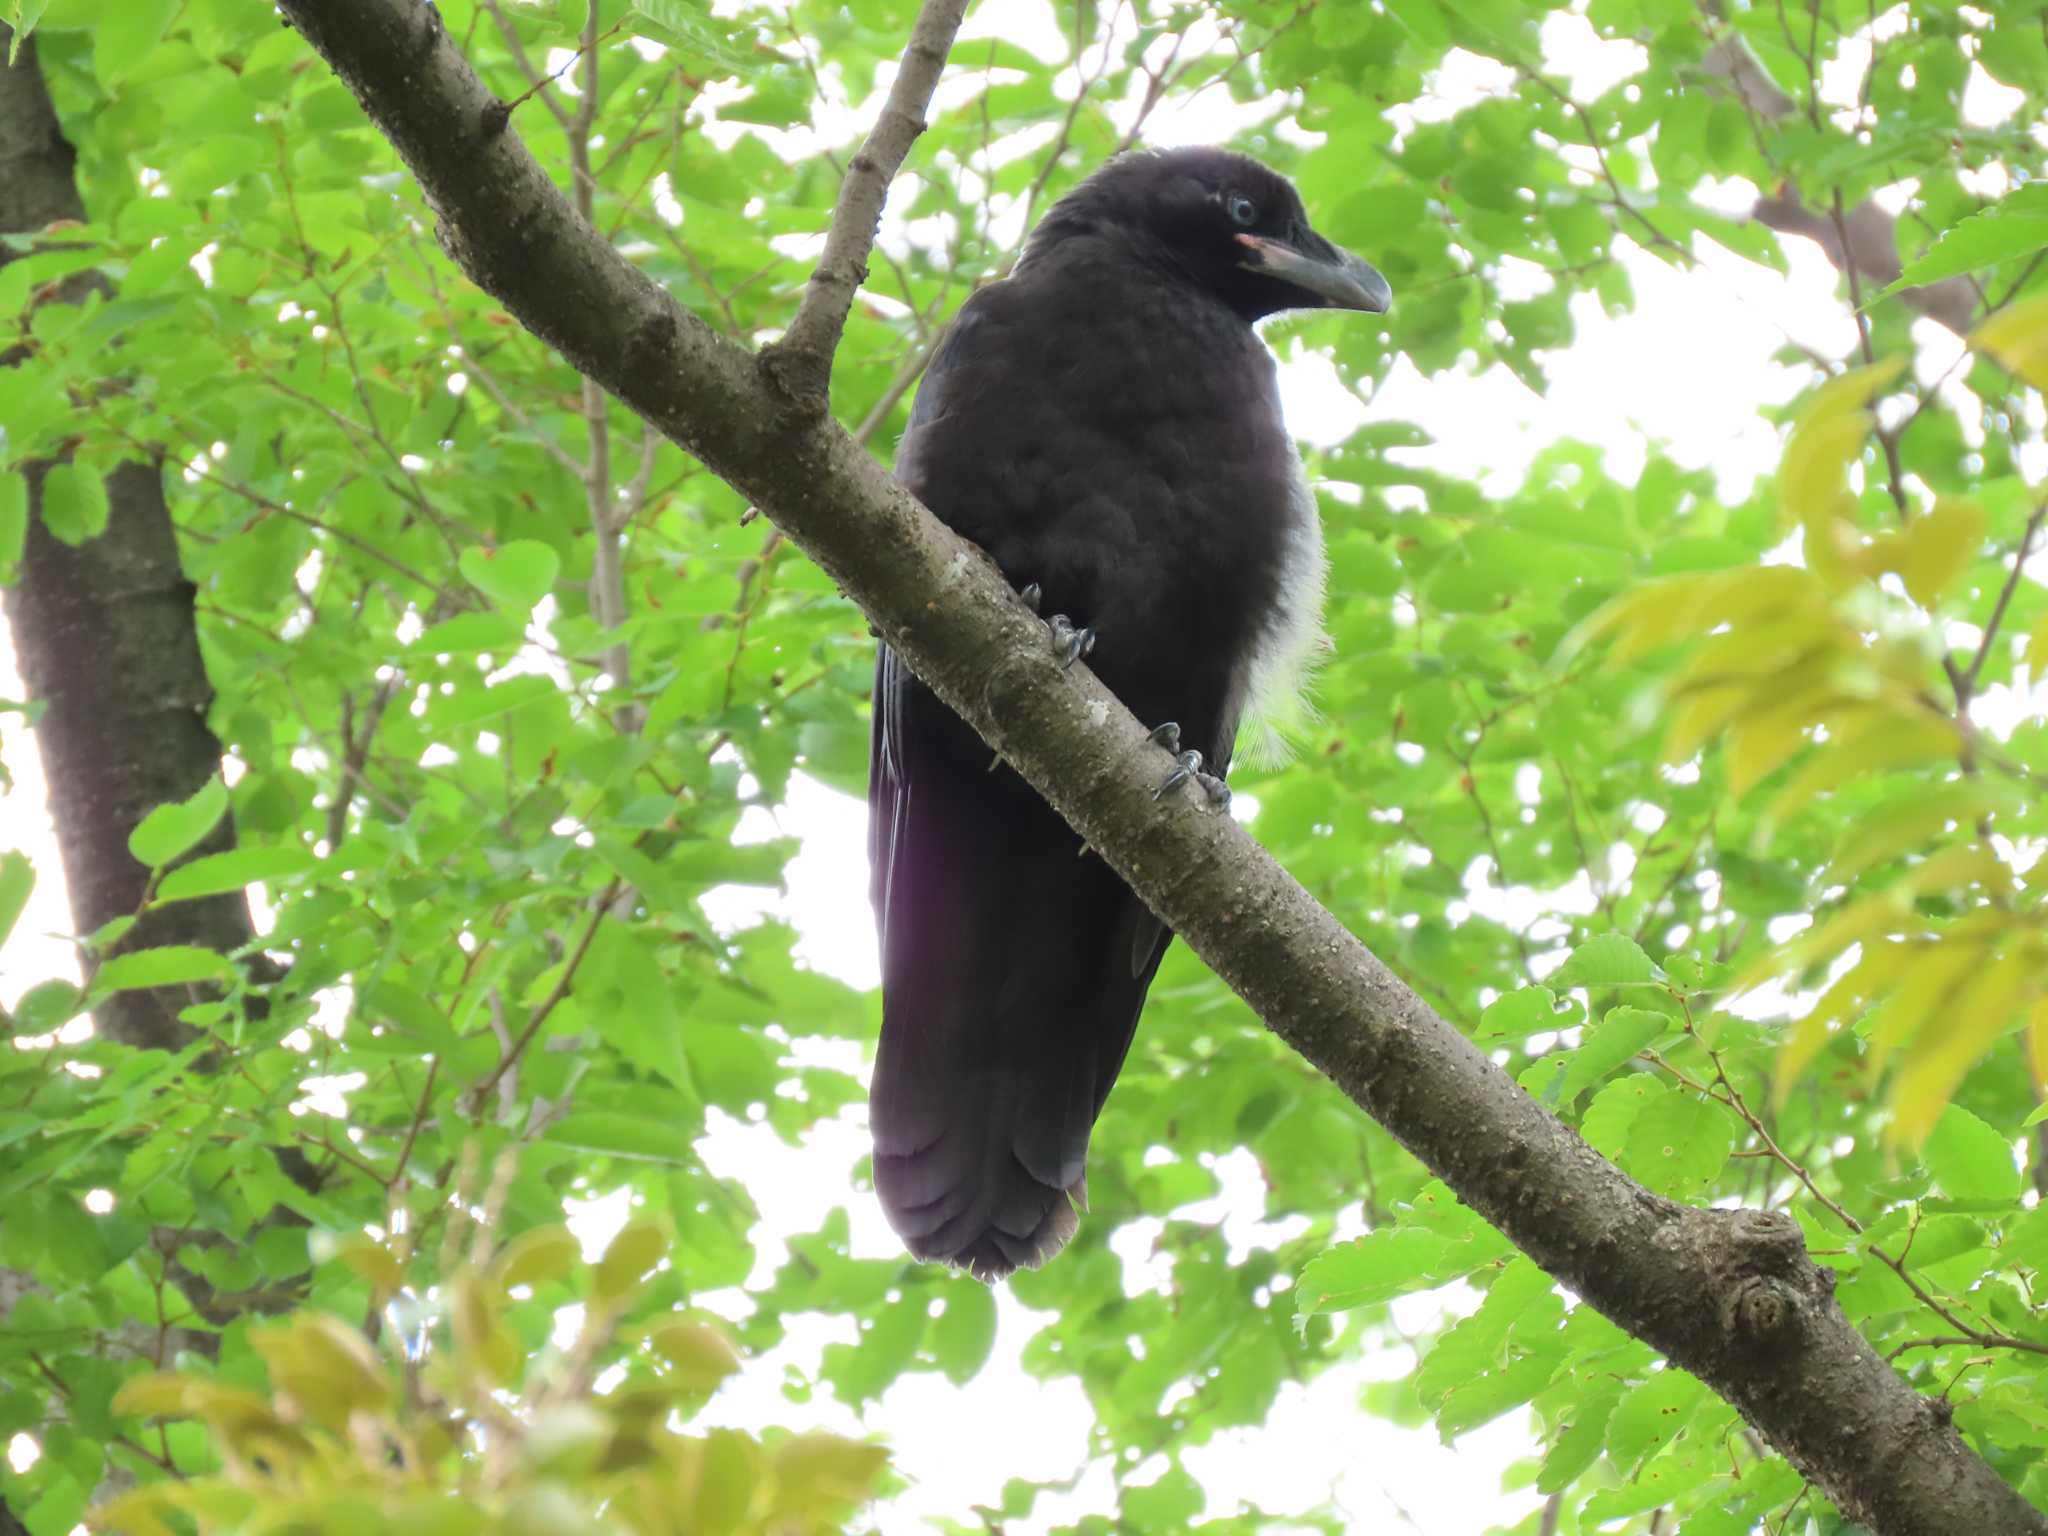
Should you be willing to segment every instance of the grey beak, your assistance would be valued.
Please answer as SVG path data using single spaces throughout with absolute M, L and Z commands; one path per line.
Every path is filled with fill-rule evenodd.
M 1313 297 L 1304 307 L 1326 306 L 1382 314 L 1389 309 L 1393 293 L 1386 279 L 1369 264 L 1315 236 L 1310 236 L 1305 250 L 1278 240 L 1242 232 L 1235 237 L 1247 254 L 1240 264 L 1243 268 L 1275 278 Z

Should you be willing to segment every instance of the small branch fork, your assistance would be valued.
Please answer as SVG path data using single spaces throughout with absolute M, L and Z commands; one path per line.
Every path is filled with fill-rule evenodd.
M 911 147 L 926 127 L 925 115 L 964 16 L 968 0 L 925 0 L 914 23 L 911 38 L 877 123 L 849 165 L 831 219 L 824 250 L 786 335 L 762 352 L 762 366 L 779 389 L 807 412 L 822 415 L 828 405 L 830 368 L 856 293 L 867 276 L 867 260 L 877 235 L 886 195 Z

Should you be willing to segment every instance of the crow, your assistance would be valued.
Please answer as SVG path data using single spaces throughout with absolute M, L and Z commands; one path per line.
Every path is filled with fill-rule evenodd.
M 1317 509 L 1279 405 L 1275 364 L 1252 327 L 1274 312 L 1320 306 L 1383 313 L 1391 293 L 1379 272 L 1315 234 L 1293 185 L 1257 160 L 1217 148 L 1128 153 L 1094 172 L 1037 223 L 1012 274 L 971 296 L 931 359 L 897 454 L 895 475 L 947 525 L 982 548 L 1047 619 L 1060 665 L 1080 658 L 1179 757 L 1161 792 L 1194 779 L 1218 803 L 1239 727 L 1298 694 L 1319 634 L 1325 567 Z M 870 1096 L 874 1181 L 886 1216 L 916 1258 L 953 1263 L 988 1281 L 1044 1262 L 1076 1232 L 1089 1134 L 1122 1063 L 1170 935 L 1135 895 L 1026 784 L 883 645 L 878 654 L 870 754 L 870 893 L 880 931 L 884 1019 Z

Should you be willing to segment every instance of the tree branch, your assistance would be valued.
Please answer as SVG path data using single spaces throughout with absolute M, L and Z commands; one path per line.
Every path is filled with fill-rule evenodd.
M 1760 197 L 1750 216 L 1777 233 L 1802 235 L 1815 241 L 1838 270 L 1883 288 L 1897 279 L 1902 271 L 1893 216 L 1868 198 L 1850 210 L 1815 211 L 1806 206 L 1788 181 L 1772 196 Z M 1798 105 L 1774 83 L 1740 36 L 1730 31 L 1709 48 L 1701 66 L 1706 74 L 1727 79 L 1739 98 L 1754 116 L 1773 121 L 1795 113 Z M 1967 335 L 1977 308 L 1977 295 L 1963 278 L 1951 278 L 1902 291 L 1897 297 L 1910 308 L 1958 335 Z
M 1174 930 L 1283 1037 L 1562 1284 L 1716 1389 L 1848 1515 L 1884 1536 L 2048 1532 L 2048 1522 L 1965 1446 L 1950 1420 L 1881 1361 L 1833 1303 L 1831 1281 L 1806 1256 L 1797 1225 L 1785 1214 L 1686 1208 L 1643 1190 L 1533 1100 L 1380 963 L 1228 816 L 1203 812 L 1195 796 L 1151 797 L 1169 759 L 1085 666 L 1059 671 L 1041 623 L 980 553 L 937 522 L 827 415 L 790 409 L 789 394 L 758 360 L 686 312 L 575 215 L 530 156 L 422 0 L 281 0 L 284 14 L 335 69 L 407 160 L 440 218 L 442 239 L 470 275 L 533 331 L 728 481 L 856 598 L 882 637 L 1040 792 Z
M 762 360 L 773 380 L 801 407 L 822 417 L 828 407 L 830 367 L 856 293 L 863 282 L 888 191 L 911 146 L 926 128 L 924 116 L 966 10 L 967 0 L 924 0 L 877 124 L 849 165 L 832 216 L 824 248 L 797 313 L 783 337 L 764 351 Z

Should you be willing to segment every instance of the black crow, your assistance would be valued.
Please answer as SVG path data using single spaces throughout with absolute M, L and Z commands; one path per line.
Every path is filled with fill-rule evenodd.
M 1274 363 L 1252 326 L 1274 312 L 1318 306 L 1384 312 L 1390 289 L 1377 271 L 1316 235 L 1290 182 L 1242 154 L 1203 148 L 1129 154 L 1108 163 L 1052 208 L 1032 232 L 1013 274 L 971 296 L 928 367 L 897 456 L 896 475 L 943 521 L 987 552 L 1049 619 L 1062 664 L 1088 653 L 1098 677 L 1181 758 L 1163 790 L 1195 777 L 1217 802 L 1240 723 L 1298 690 L 1319 637 L 1325 565 L 1316 507 L 1280 409 Z M 1129 1048 L 1143 999 L 1170 937 L 1135 894 L 1010 770 L 883 645 L 878 658 L 871 743 L 871 896 L 880 928 L 885 1016 L 871 1093 L 875 1184 L 888 1219 L 916 1257 L 961 1265 L 985 1280 L 1045 1261 L 1077 1230 L 1089 1133 Z

